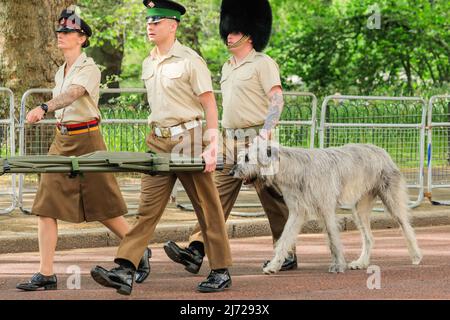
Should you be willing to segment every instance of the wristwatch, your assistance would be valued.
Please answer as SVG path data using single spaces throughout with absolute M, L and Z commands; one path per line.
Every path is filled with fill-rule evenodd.
M 46 115 L 48 111 L 48 107 L 49 108 L 47 104 L 43 103 L 40 105 L 41 109 L 45 112 Z

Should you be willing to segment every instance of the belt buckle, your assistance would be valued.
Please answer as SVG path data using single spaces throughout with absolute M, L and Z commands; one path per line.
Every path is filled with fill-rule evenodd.
M 161 136 L 164 138 L 170 138 L 171 136 L 170 129 L 166 128 L 160 128 Z
M 59 129 L 60 130 L 60 134 L 63 135 L 68 135 L 69 131 L 68 131 L 67 127 L 66 127 L 63 125 L 61 125 Z
M 154 130 L 155 135 L 162 138 L 166 138 L 170 137 L 170 132 L 167 131 L 169 130 L 165 128 L 155 127 Z

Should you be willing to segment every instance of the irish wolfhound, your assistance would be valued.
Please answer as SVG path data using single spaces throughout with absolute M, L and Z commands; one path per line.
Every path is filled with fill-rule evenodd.
M 321 149 L 288 148 L 273 144 L 269 146 L 259 137 L 253 141 L 248 150 L 239 154 L 238 161 L 231 174 L 245 180 L 262 179 L 266 184 L 279 188 L 289 209 L 289 217 L 280 238 L 276 243 L 274 257 L 263 270 L 266 274 L 278 272 L 289 252 L 295 245 L 296 238 L 308 214 L 313 214 L 323 221 L 328 237 L 332 260 L 329 272 L 343 272 L 347 267 L 342 248 L 335 211 L 339 205 L 352 205 L 354 219 L 362 235 L 362 251 L 358 260 L 352 262 L 347 266 L 351 269 L 368 268 L 373 241 L 370 225 L 370 214 L 377 196 L 380 198 L 386 210 L 401 226 L 413 264 L 419 264 L 422 256 L 418 247 L 414 231 L 409 221 L 408 196 L 405 182 L 400 171 L 386 151 L 376 146 L 368 144 L 350 144 L 340 147 Z

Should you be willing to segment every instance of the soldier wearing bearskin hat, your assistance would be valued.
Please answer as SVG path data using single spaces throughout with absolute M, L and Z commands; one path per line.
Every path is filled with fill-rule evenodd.
M 232 56 L 224 65 L 222 71 L 221 86 L 223 97 L 223 117 L 222 124 L 224 131 L 225 170 L 216 173 L 215 180 L 220 196 L 226 220 L 234 205 L 243 182 L 230 176 L 229 173 L 236 160 L 236 150 L 243 150 L 254 137 L 258 135 L 269 140 L 271 131 L 278 123 L 284 104 L 278 64 L 263 52 L 269 41 L 272 29 L 272 11 L 268 0 L 223 0 L 221 5 L 220 26 L 220 34 Z M 245 181 L 254 185 L 265 212 L 268 217 L 274 242 L 280 237 L 288 218 L 288 209 L 279 191 L 268 187 L 259 181 Z M 204 238 L 198 224 L 190 238 L 190 245 L 186 248 L 180 248 L 176 243 L 169 241 L 164 247 L 166 252 L 171 259 L 186 266 L 186 270 L 194 273 L 198 272 L 202 263 L 204 247 Z M 284 262 L 281 270 L 289 270 L 297 268 L 297 258 L 294 248 Z

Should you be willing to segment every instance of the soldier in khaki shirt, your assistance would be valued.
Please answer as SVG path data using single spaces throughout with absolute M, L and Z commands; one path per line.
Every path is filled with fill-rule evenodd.
M 43 119 L 46 113 L 55 111 L 57 122 L 56 135 L 48 153 L 52 155 L 77 156 L 107 149 L 99 129 L 100 113 L 98 108 L 100 77 L 100 71 L 93 59 L 87 57 L 81 50 L 89 45 L 89 38 L 92 34 L 90 27 L 74 12 L 74 8 L 69 8 L 61 13 L 58 30 L 58 47 L 64 52 L 65 62 L 56 73 L 52 100 L 30 111 L 27 115 L 27 123 L 34 123 Z M 70 177 L 66 174 L 42 174 L 40 184 L 32 208 L 32 213 L 38 216 L 38 234 L 41 263 L 39 272 L 33 275 L 30 281 L 18 284 L 16 288 L 27 291 L 57 289 L 57 276 L 52 272 L 57 239 L 57 220 L 75 223 L 99 221 L 116 234 L 119 238 L 123 238 L 130 228 L 123 215 L 128 211 L 114 175 L 101 173 L 86 173 L 81 177 Z M 139 265 L 136 281 L 143 282 L 149 273 L 149 257 L 150 253 L 147 249 Z
M 204 158 L 206 165 L 205 172 L 195 173 L 180 173 L 162 176 L 143 176 L 142 181 L 138 222 L 122 241 L 115 260 L 119 267 L 107 270 L 99 266 L 93 268 L 91 274 L 95 281 L 104 286 L 116 288 L 118 293 L 129 295 L 133 285 L 133 274 L 146 247 L 153 235 L 157 224 L 164 211 L 177 177 L 181 181 L 194 207 L 204 239 L 206 253 L 212 270 L 206 280 L 198 285 L 197 290 L 201 292 L 218 292 L 230 287 L 232 282 L 227 268 L 231 265 L 231 256 L 223 212 L 218 192 L 214 184 L 213 172 L 216 167 L 218 151 L 218 121 L 217 108 L 213 91 L 210 74 L 204 61 L 197 53 L 176 41 L 176 33 L 180 18 L 186 11 L 184 7 L 172 1 L 143 0 L 148 9 L 147 26 L 149 40 L 157 45 L 144 62 L 142 76 L 147 90 L 151 113 L 148 121 L 153 130 L 146 141 L 151 151 L 158 153 L 169 153 L 176 157 L 180 151 L 187 157 Z M 209 141 L 203 141 L 204 129 L 201 121 L 205 113 L 208 130 Z
M 230 176 L 229 173 L 235 162 L 238 151 L 245 149 L 257 134 L 267 139 L 280 118 L 283 106 L 283 98 L 278 65 L 271 58 L 261 52 L 267 44 L 271 33 L 272 16 L 270 5 L 267 0 L 251 0 L 246 1 L 224 0 L 222 3 L 220 33 L 233 56 L 223 65 L 221 84 L 223 99 L 223 122 L 224 134 L 225 170 L 216 173 L 215 180 L 220 196 L 226 220 L 234 205 L 243 182 Z M 259 181 L 252 181 L 265 211 L 268 217 L 274 241 L 278 239 L 281 235 L 289 213 L 282 196 L 277 190 L 267 187 Z M 203 255 L 203 236 L 198 224 L 191 236 L 188 248 L 181 248 L 173 242 L 169 241 L 165 246 L 166 254 L 176 262 L 184 264 L 187 270 L 193 273 L 197 273 L 202 263 Z M 294 250 L 284 262 L 281 270 L 288 270 L 297 268 L 297 259 Z M 262 27 L 258 30 L 257 25 Z

